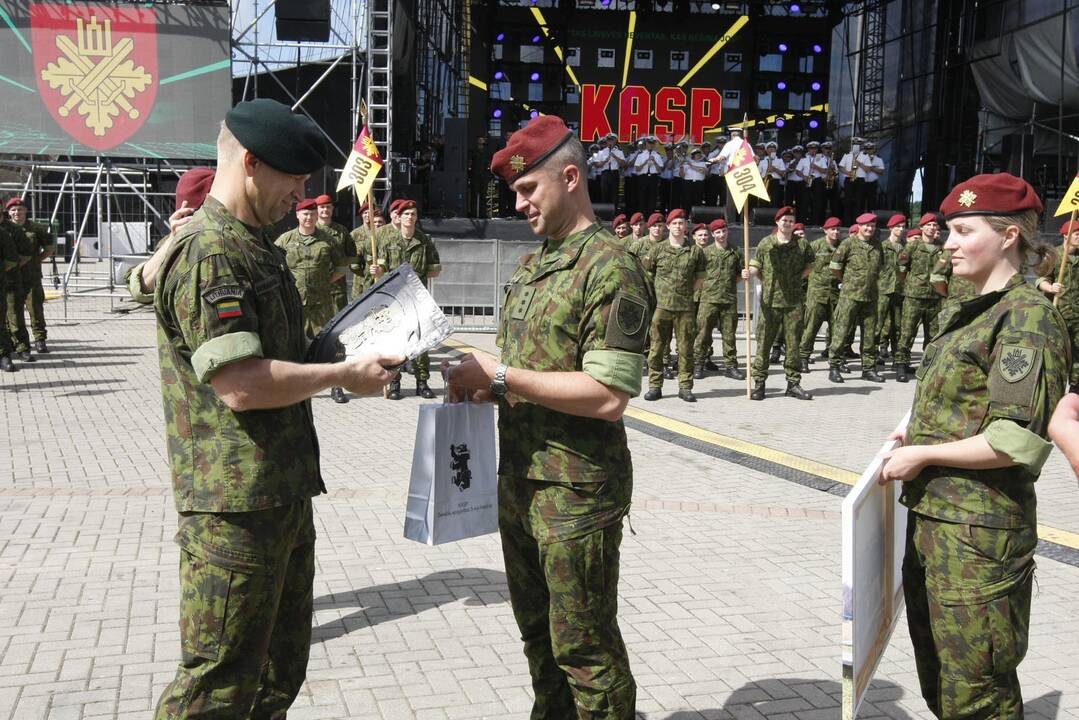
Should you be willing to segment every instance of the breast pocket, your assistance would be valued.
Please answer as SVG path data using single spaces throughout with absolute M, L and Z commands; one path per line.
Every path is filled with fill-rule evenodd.
M 286 294 L 297 293 L 295 285 L 285 283 L 288 278 L 276 265 L 261 264 L 257 266 L 262 271 L 254 283 L 255 300 L 264 356 L 268 358 L 285 359 L 290 357 L 292 322 L 287 310 L 288 302 Z

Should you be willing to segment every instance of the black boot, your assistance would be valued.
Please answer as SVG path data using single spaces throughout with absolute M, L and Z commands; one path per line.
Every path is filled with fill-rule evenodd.
M 797 383 L 788 383 L 785 393 L 785 396 L 789 397 L 793 397 L 800 400 L 812 400 L 813 396 L 810 392 L 806 391 Z
M 744 371 L 739 368 L 735 366 L 729 366 L 725 371 L 725 375 L 730 378 L 738 380 L 744 380 L 746 376 Z
M 891 367 L 892 371 L 897 373 L 900 371 L 901 365 L 900 363 L 893 361 Z
M 750 399 L 756 401 L 760 401 L 764 399 L 765 395 L 765 383 L 762 379 L 758 381 L 755 381 L 753 389 L 750 395 Z
M 860 355 L 853 350 L 852 346 L 848 345 L 846 348 L 840 351 L 843 356 L 848 359 L 859 359 Z
M 687 388 L 680 388 L 678 395 L 679 398 L 686 402 L 693 403 L 697 402 L 697 400 L 691 389 Z
M 800 363 L 800 372 L 806 373 L 810 372 L 809 362 L 809 358 L 801 358 Z
M 885 382 L 885 379 L 878 373 L 872 369 L 870 370 L 863 370 L 861 377 L 862 379 L 871 381 L 881 383 Z
M 904 365 L 900 365 L 896 373 L 896 381 L 901 383 L 905 383 L 909 382 L 909 376 Z
M 845 383 L 839 368 L 833 366 L 830 369 L 828 378 L 830 382 L 837 383 Z
M 47 347 L 45 339 L 40 339 L 35 342 L 35 347 L 36 351 L 40 354 L 47 354 L 50 352 Z
M 703 379 L 704 375 L 704 364 L 697 364 L 694 368 L 693 377 L 697 380 Z
M 654 401 L 658 400 L 662 397 L 662 393 L 661 388 L 654 387 L 649 389 L 643 397 L 644 400 L 649 401 Z
M 892 360 L 892 355 L 886 347 L 881 347 L 878 353 L 878 359 L 882 361 L 887 361 Z
M 29 350 L 15 353 L 14 357 L 25 362 L 36 362 Z
M 664 378 L 668 380 L 672 380 L 677 377 L 677 373 L 675 369 L 669 366 L 664 369 Z
M 776 364 L 780 362 L 780 349 L 778 345 L 777 345 L 772 348 L 769 358 L 769 362 L 772 364 Z
M 401 382 L 399 378 L 390 383 L 388 393 L 386 397 L 390 400 L 402 400 L 401 391 Z
M 435 393 L 430 388 L 426 380 L 417 380 L 416 393 L 419 396 L 425 399 L 431 399 L 435 398 Z
M 826 349 L 822 351 L 821 352 L 819 356 L 821 360 L 825 360 L 829 359 L 829 351 Z
M 0 358 L 0 371 L 4 372 L 13 373 L 18 371 L 16 367 L 9 356 L 5 355 Z
M 705 361 L 704 366 L 705 370 L 715 372 L 720 369 L 718 365 L 710 358 Z
M 348 398 L 341 387 L 335 386 L 331 388 L 330 396 L 336 404 L 344 404 L 349 402 Z

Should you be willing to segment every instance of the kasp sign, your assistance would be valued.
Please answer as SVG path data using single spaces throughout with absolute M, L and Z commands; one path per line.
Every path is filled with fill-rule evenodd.
M 637 137 L 653 133 L 662 138 L 681 138 L 689 135 L 695 143 L 702 143 L 705 131 L 718 125 L 721 119 L 722 97 L 716 88 L 692 88 L 688 91 L 679 87 L 662 87 L 654 93 L 642 86 L 626 86 L 618 93 L 616 126 L 612 126 L 608 112 L 615 95 L 616 85 L 584 84 L 581 88 L 581 106 L 580 139 L 588 143 L 615 131 L 620 142 L 628 142 Z

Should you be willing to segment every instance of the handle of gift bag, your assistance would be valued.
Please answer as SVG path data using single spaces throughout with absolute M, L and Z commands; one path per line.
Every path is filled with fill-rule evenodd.
M 443 405 L 452 404 L 450 401 L 450 377 L 453 368 L 448 364 L 439 368 L 444 381 L 445 391 L 443 401 Z M 466 392 L 463 402 L 467 403 L 470 402 L 469 397 Z

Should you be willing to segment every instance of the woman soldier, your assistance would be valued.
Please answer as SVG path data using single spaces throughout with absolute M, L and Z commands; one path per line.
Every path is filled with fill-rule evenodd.
M 1025 258 L 1032 251 L 1052 263 L 1048 249 L 1032 247 L 1042 205 L 1030 184 L 1005 173 L 977 176 L 956 186 L 940 206 L 951 231 L 947 243 L 954 274 L 972 282 L 978 294 L 962 302 L 949 303 L 916 375 L 918 382 L 907 432 L 895 437 L 903 445 L 887 455 L 880 482 L 904 481 L 899 501 L 909 508 L 903 576 L 908 621 L 922 692 L 931 711 L 939 718 L 1023 718 L 1023 703 L 1016 669 L 1026 652 L 1037 531 L 1034 483 L 1052 446 L 1045 438 L 1051 413 L 1065 391 L 1070 366 L 1068 333 L 1061 315 L 1023 276 Z

